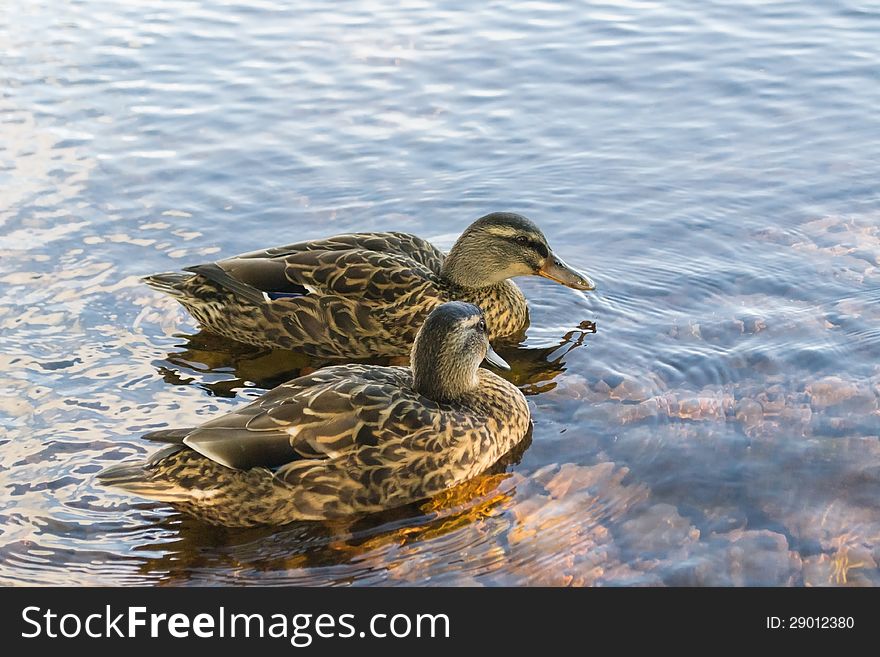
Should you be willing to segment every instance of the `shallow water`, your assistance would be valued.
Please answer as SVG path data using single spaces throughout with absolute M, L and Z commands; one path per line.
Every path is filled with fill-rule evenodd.
M 679 584 L 764 585 L 880 584 L 880 194 L 880 11 L 868 2 L 718 2 L 494 3 L 475 11 L 462 0 L 332 4 L 301 2 L 294 11 L 258 0 L 204 4 L 185 0 L 32 2 L 0 5 L 0 418 L 0 579 L 3 583 L 170 584 Z M 235 531 L 206 527 L 168 508 L 97 487 L 93 477 L 102 467 L 154 451 L 139 435 L 156 428 L 194 424 L 231 408 L 309 365 L 298 355 L 261 352 L 201 333 L 176 303 L 142 286 L 137 277 L 284 242 L 354 230 L 406 230 L 431 238 L 445 248 L 472 219 L 498 208 L 519 211 L 537 220 L 563 258 L 594 276 L 600 290 L 586 296 L 535 278 L 520 281 L 532 305 L 533 325 L 522 348 L 501 351 L 529 398 L 536 423 L 531 443 L 503 468 L 434 501 L 350 525 Z

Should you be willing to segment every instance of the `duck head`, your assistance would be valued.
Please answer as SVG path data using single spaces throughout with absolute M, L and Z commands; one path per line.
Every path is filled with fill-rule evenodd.
M 439 305 L 430 313 L 417 335 L 413 345 L 411 360 L 415 389 L 424 396 L 435 401 L 450 402 L 475 389 L 479 384 L 477 371 L 483 359 L 501 369 L 510 370 L 509 365 L 490 347 L 485 319 L 479 307 L 469 303 L 455 301 Z
M 476 288 L 493 285 L 512 277 L 526 275 L 539 275 L 577 290 L 593 290 L 596 286 L 589 277 L 568 265 L 554 253 L 540 229 L 530 220 L 518 214 L 505 212 L 495 212 L 478 219 L 465 230 L 450 251 L 444 263 L 443 276 L 455 284 L 463 287 Z

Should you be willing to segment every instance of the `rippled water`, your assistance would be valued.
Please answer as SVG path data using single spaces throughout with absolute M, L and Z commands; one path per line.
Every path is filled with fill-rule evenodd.
M 182 0 L 49 2 L 0 4 L 0 420 L 0 581 L 5 583 L 636 584 L 880 584 L 880 193 L 880 9 L 868 2 L 719 2 L 491 3 L 478 10 L 462 0 L 334 3 L 298 2 L 294 10 L 261 0 L 209 3 Z M 536 424 L 530 445 L 504 468 L 425 504 L 346 526 L 293 525 L 279 530 L 230 531 L 206 527 L 165 507 L 99 488 L 93 478 L 102 467 L 154 451 L 139 434 L 160 427 L 194 424 L 242 403 L 308 365 L 297 355 L 261 352 L 200 333 L 178 305 L 141 285 L 138 276 L 284 242 L 365 228 L 412 231 L 446 245 L 475 217 L 497 208 L 520 211 L 538 221 L 559 253 L 599 281 L 599 292 L 584 296 L 542 280 L 521 280 L 533 308 L 533 325 L 522 348 L 502 352 L 514 365 L 512 379 L 528 393 Z

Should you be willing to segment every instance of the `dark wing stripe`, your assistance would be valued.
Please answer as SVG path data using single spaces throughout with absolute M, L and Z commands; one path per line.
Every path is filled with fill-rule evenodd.
M 267 292 L 266 294 L 270 300 L 275 300 L 287 298 L 293 298 L 305 296 L 308 292 L 303 287 L 303 292 Z

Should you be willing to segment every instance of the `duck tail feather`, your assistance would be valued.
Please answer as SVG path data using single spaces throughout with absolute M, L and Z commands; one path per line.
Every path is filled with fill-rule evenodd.
M 152 465 L 184 448 L 176 445 L 160 451 L 149 460 L 136 463 L 124 463 L 108 467 L 97 474 L 97 480 L 101 485 L 120 489 L 148 499 L 172 503 L 181 503 L 192 499 L 192 492 L 176 484 L 171 480 L 155 477 Z
M 154 431 L 143 435 L 142 438 L 153 442 L 175 444 L 182 444 L 185 438 L 194 431 L 195 427 L 188 427 L 186 428 L 180 428 Z
M 143 277 L 141 280 L 147 285 L 153 289 L 175 297 L 179 297 L 184 296 L 183 288 L 183 284 L 192 277 L 192 273 L 170 272 L 166 272 Z

